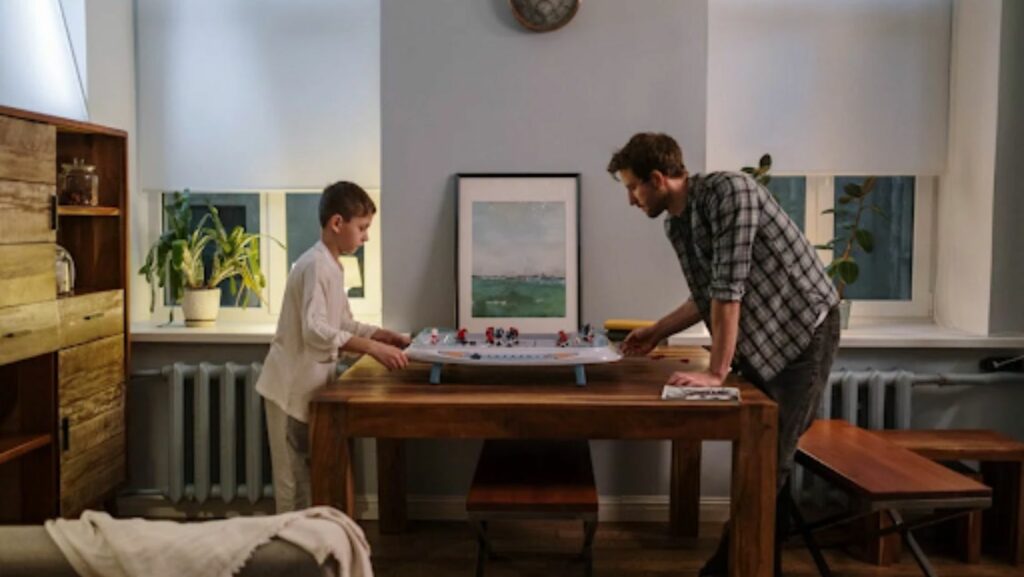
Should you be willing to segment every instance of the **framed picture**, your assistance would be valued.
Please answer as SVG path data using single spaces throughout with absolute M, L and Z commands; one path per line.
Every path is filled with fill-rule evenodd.
M 467 328 L 471 332 L 482 332 L 488 327 L 515 327 L 522 333 L 569 331 L 578 329 L 580 317 L 579 260 L 579 174 L 458 174 L 456 186 L 457 226 L 457 326 Z

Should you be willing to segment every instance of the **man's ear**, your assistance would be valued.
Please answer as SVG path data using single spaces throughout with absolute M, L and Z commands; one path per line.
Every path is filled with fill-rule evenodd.
M 658 169 L 652 170 L 648 179 L 654 188 L 660 188 L 664 185 L 665 179 L 665 175 L 661 172 Z

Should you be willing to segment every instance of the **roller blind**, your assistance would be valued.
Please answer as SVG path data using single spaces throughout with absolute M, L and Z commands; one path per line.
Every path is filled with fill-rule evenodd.
M 868 174 L 938 174 L 945 165 L 952 5 L 950 0 L 715 0 L 709 3 L 709 44 L 707 153 L 709 169 L 733 168 L 755 162 L 762 152 L 773 153 L 776 172 Z

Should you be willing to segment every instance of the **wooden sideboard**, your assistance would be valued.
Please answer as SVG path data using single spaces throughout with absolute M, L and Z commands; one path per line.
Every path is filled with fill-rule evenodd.
M 128 363 L 128 197 L 127 134 L 120 130 L 0 106 L 0 523 L 36 523 L 55 516 L 71 517 L 112 497 L 125 478 L 125 379 Z M 99 206 L 62 206 L 58 201 L 59 167 L 79 158 L 96 167 L 99 180 Z M 55 263 L 59 245 L 69 252 L 75 264 L 75 290 L 69 295 L 58 295 Z

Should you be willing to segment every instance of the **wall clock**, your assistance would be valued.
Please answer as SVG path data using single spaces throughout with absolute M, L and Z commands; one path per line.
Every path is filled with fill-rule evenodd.
M 512 11 L 518 22 L 529 30 L 540 32 L 552 31 L 562 27 L 574 17 L 582 0 L 509 0 Z

